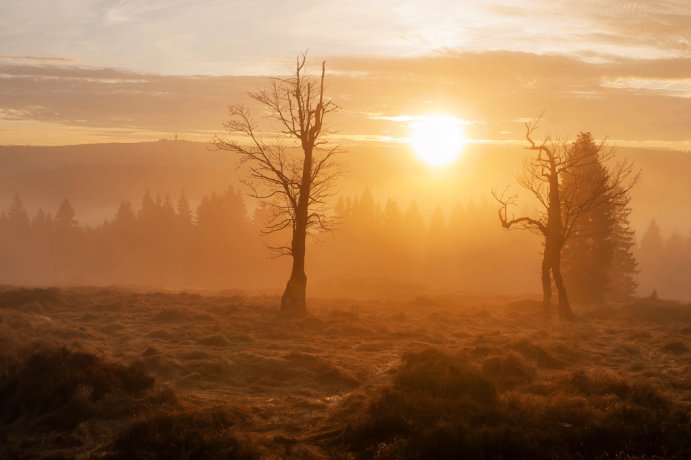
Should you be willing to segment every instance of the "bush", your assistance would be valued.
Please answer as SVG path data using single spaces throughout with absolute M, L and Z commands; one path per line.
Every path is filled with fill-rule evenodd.
M 43 307 L 58 306 L 64 306 L 66 302 L 60 290 L 53 288 L 43 289 L 45 288 L 23 288 L 21 289 L 16 289 L 0 290 L 0 308 L 20 308 L 28 304 L 34 303 Z
M 230 429 L 234 423 L 229 413 L 220 409 L 204 411 L 161 413 L 139 420 L 130 425 L 114 442 L 111 458 L 132 460 L 141 459 L 205 459 L 250 460 L 258 458 L 258 454 L 246 442 L 242 442 Z
M 483 377 L 463 359 L 455 358 L 445 354 L 435 349 L 428 349 L 419 353 L 413 353 L 405 356 L 403 365 L 399 370 L 394 380 L 395 384 L 405 389 L 423 392 L 435 397 L 448 398 L 466 397 L 474 400 L 486 402 L 492 401 L 496 395 L 496 391 L 490 382 Z
M 521 357 L 514 353 L 510 352 L 505 355 L 497 355 L 486 358 L 482 364 L 482 375 L 499 388 L 509 388 L 532 381 L 535 377 L 535 369 L 527 363 Z
M 535 378 L 530 368 L 514 353 L 486 358 L 480 371 L 461 355 L 454 356 L 430 349 L 406 356 L 391 385 L 367 404 L 363 411 L 347 420 L 344 432 L 345 447 L 358 458 L 398 459 L 455 458 L 490 459 L 573 459 L 590 458 L 661 457 L 675 459 L 691 458 L 691 421 L 688 414 L 647 383 L 639 381 L 630 382 L 615 374 L 576 371 L 543 384 L 548 390 L 545 395 L 508 390 L 513 382 Z
M 138 395 L 153 386 L 154 379 L 135 367 L 109 363 L 91 354 L 70 351 L 63 348 L 55 350 L 47 350 L 35 353 L 0 377 L 0 423 L 11 423 L 20 418 L 26 419 L 43 428 L 68 431 L 81 422 L 91 417 L 96 411 L 95 403 L 112 393 Z
M 498 409 L 497 392 L 493 384 L 462 356 L 452 356 L 433 349 L 404 356 L 403 364 L 395 376 L 393 385 L 369 404 L 365 411 L 348 422 L 343 436 L 348 448 L 362 458 L 394 459 L 433 458 L 437 459 L 482 458 L 488 453 L 511 453 L 513 458 L 537 458 L 535 451 L 514 445 L 515 438 L 508 427 L 501 421 Z

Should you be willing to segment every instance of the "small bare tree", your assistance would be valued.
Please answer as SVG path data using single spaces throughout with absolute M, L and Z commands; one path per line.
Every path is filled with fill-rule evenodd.
M 538 203 L 537 216 L 508 216 L 508 207 L 516 205 L 517 195 L 507 196 L 506 190 L 500 195 L 493 191 L 494 198 L 500 203 L 499 218 L 502 226 L 507 229 L 515 228 L 528 230 L 540 234 L 544 239 L 544 248 L 541 272 L 543 295 L 543 307 L 547 313 L 551 307 L 552 287 L 553 280 L 558 292 L 558 313 L 560 319 L 571 320 L 573 316 L 561 271 L 561 250 L 571 237 L 585 236 L 577 233 L 577 223 L 591 210 L 601 205 L 625 206 L 630 202 L 629 192 L 638 180 L 639 174 L 633 170 L 633 164 L 629 161 L 621 161 L 610 167 L 606 167 L 602 177 L 592 177 L 586 174 L 579 174 L 579 170 L 600 162 L 604 164 L 613 158 L 613 150 L 602 143 L 597 148 L 585 155 L 574 155 L 569 143 L 556 141 L 548 137 L 538 144 L 533 140 L 540 118 L 534 122 L 525 124 L 527 149 L 537 153 L 535 157 L 524 162 L 523 173 L 517 182 L 535 197 Z M 563 191 L 560 185 L 565 176 L 571 176 L 583 181 L 594 181 L 583 188 L 587 193 L 575 193 L 573 188 L 568 192 Z
M 229 134 L 228 138 L 215 137 L 212 142 L 216 148 L 238 154 L 249 172 L 245 182 L 249 187 L 251 196 L 264 202 L 271 210 L 271 221 L 264 231 L 270 233 L 288 229 L 292 231 L 291 244 L 270 248 L 280 255 L 292 256 L 292 271 L 281 300 L 281 310 L 287 314 L 298 315 L 306 313 L 306 289 L 305 256 L 306 238 L 310 231 L 331 230 L 331 221 L 328 215 L 329 202 L 334 193 L 335 180 L 341 172 L 334 159 L 340 148 L 327 146 L 325 116 L 338 108 L 333 102 L 325 97 L 325 61 L 321 66 L 321 77 L 317 79 L 305 75 L 306 53 L 298 57 L 294 74 L 287 78 L 274 78 L 269 86 L 257 92 L 250 92 L 249 96 L 268 110 L 268 117 L 278 125 L 273 136 L 262 135 L 248 108 L 241 105 L 231 105 L 228 110 L 229 118 L 224 125 Z

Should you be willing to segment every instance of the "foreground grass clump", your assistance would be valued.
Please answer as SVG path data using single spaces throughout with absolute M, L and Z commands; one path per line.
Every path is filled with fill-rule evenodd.
M 249 460 L 259 458 L 257 453 L 246 442 L 239 439 L 231 430 L 234 421 L 229 413 L 220 409 L 215 410 L 161 413 L 156 414 L 133 423 L 114 441 L 112 459 L 202 459 Z
M 108 362 L 92 354 L 71 351 L 64 348 L 45 350 L 32 354 L 19 364 L 10 367 L 6 373 L 0 377 L 0 423 L 9 424 L 17 421 L 26 423 L 34 428 L 46 430 L 69 431 L 82 421 L 97 415 L 102 415 L 106 405 L 117 412 L 115 399 L 138 397 L 153 386 L 155 380 L 139 368 Z
M 240 440 L 230 428 L 235 423 L 230 410 L 187 410 L 172 390 L 156 386 L 154 379 L 137 366 L 110 362 L 91 354 L 62 349 L 44 349 L 27 356 L 20 362 L 5 366 L 6 371 L 0 376 L 0 458 L 42 458 L 50 452 L 49 458 L 91 458 L 92 453 L 98 451 L 100 457 L 118 459 L 230 459 L 247 460 L 258 458 L 248 443 Z
M 652 387 L 641 382 L 630 383 L 617 376 L 574 370 L 542 383 L 540 393 L 530 393 L 530 386 L 516 387 L 517 375 L 523 383 L 533 378 L 533 368 L 523 369 L 514 354 L 493 358 L 477 368 L 464 355 L 451 355 L 432 349 L 406 356 L 391 385 L 378 396 L 360 413 L 348 419 L 344 434 L 345 446 L 359 458 L 394 459 L 434 458 L 439 459 L 514 459 L 658 457 L 680 459 L 691 458 L 691 422 L 688 415 Z

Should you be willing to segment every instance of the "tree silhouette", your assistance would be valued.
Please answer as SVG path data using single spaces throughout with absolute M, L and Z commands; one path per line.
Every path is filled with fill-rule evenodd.
M 593 209 L 604 204 L 615 206 L 626 206 L 629 202 L 629 192 L 638 180 L 638 174 L 634 173 L 632 163 L 627 161 L 618 162 L 611 168 L 605 166 L 601 177 L 578 173 L 599 160 L 604 164 L 612 159 L 613 151 L 605 148 L 604 144 L 576 155 L 572 146 L 565 142 L 559 142 L 547 137 L 539 144 L 533 138 L 539 121 L 525 123 L 527 148 L 537 155 L 524 163 L 523 174 L 519 179 L 519 184 L 533 195 L 539 204 L 538 216 L 508 217 L 508 207 L 517 205 L 517 195 L 507 197 L 505 192 L 501 195 L 493 192 L 495 199 L 500 203 L 499 220 L 505 229 L 516 228 L 529 230 L 540 234 L 544 239 L 544 248 L 541 275 L 543 294 L 543 306 L 546 312 L 551 309 L 552 281 L 556 285 L 558 293 L 558 313 L 560 319 L 568 320 L 573 316 L 561 270 L 561 256 L 564 245 L 577 231 L 579 222 Z M 578 193 L 580 186 L 564 192 L 561 185 L 566 176 L 578 177 L 582 186 L 587 189 L 589 193 Z
M 55 222 L 58 227 L 62 229 L 66 229 L 75 228 L 78 224 L 74 217 L 75 217 L 75 212 L 73 207 L 67 198 L 64 198 L 60 205 L 56 214 L 55 215 Z
M 33 231 L 42 235 L 48 234 L 51 229 L 53 223 L 53 219 L 51 215 L 43 210 L 44 209 L 39 209 L 34 217 L 31 222 L 31 226 Z
M 570 300 L 580 303 L 601 304 L 605 302 L 605 295 L 610 281 L 609 276 L 614 254 L 614 241 L 612 237 L 616 218 L 614 212 L 616 208 L 612 203 L 605 201 L 585 212 L 575 225 L 570 239 L 565 242 L 562 254 L 562 265 L 565 282 L 569 288 Z M 606 171 L 599 154 L 598 147 L 590 133 L 580 132 L 567 155 L 574 161 L 584 157 L 583 166 L 568 174 L 563 176 L 560 184 L 562 196 L 569 197 L 569 201 L 581 201 L 594 193 L 594 188 L 600 187 L 606 176 Z
M 132 233 L 136 224 L 137 217 L 134 211 L 133 211 L 131 203 L 127 200 L 123 200 L 120 204 L 118 210 L 117 210 L 112 224 L 116 227 L 121 230 L 121 233 Z
M 192 210 L 189 201 L 183 190 L 180 195 L 177 202 L 176 207 L 176 218 L 178 227 L 181 231 L 186 232 L 193 226 Z
M 19 195 L 15 193 L 11 204 L 7 213 L 7 222 L 11 231 L 24 236 L 30 227 L 30 220 L 28 212 L 27 212 Z
M 614 208 L 615 221 L 612 233 L 613 249 L 613 254 L 609 274 L 609 283 L 607 291 L 608 298 L 617 301 L 621 301 L 629 299 L 634 293 L 638 285 L 634 277 L 638 272 L 638 263 L 633 253 L 635 246 L 635 233 L 631 227 L 629 217 L 631 212 L 631 208 L 626 206 Z
M 303 314 L 306 310 L 306 288 L 305 257 L 306 237 L 310 230 L 331 230 L 331 223 L 328 217 L 328 201 L 333 195 L 334 182 L 340 171 L 332 159 L 338 151 L 338 147 L 327 148 L 326 133 L 324 123 L 326 115 L 337 109 L 336 105 L 325 97 L 325 63 L 322 62 L 320 79 L 312 79 L 305 74 L 306 54 L 297 58 L 295 73 L 290 78 L 274 78 L 270 86 L 257 92 L 249 93 L 250 97 L 269 111 L 271 117 L 278 125 L 278 137 L 271 142 L 260 136 L 258 126 L 251 116 L 249 109 L 241 105 L 230 105 L 229 110 L 229 120 L 223 125 L 231 136 L 240 134 L 243 138 L 243 143 L 232 137 L 226 139 L 216 136 L 211 143 L 217 148 L 238 154 L 248 169 L 248 184 L 251 196 L 267 203 L 273 214 L 270 224 L 264 230 L 269 233 L 287 229 L 292 230 L 291 244 L 273 248 L 279 255 L 290 255 L 293 261 L 291 273 L 281 300 L 281 311 L 291 314 Z

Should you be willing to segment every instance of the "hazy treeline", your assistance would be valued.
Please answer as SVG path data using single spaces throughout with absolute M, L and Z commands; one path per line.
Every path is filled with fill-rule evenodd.
M 177 288 L 254 288 L 281 287 L 286 259 L 273 260 L 267 246 L 285 244 L 288 233 L 261 235 L 269 217 L 265 208 L 260 207 L 250 214 L 240 193 L 230 188 L 220 194 L 208 194 L 194 209 L 183 193 L 175 201 L 168 196 L 154 197 L 147 191 L 137 207 L 124 200 L 110 219 L 97 226 L 80 225 L 77 212 L 66 198 L 54 214 L 41 210 L 30 216 L 18 195 L 0 217 L 0 282 L 14 284 L 130 284 Z M 334 213 L 338 224 L 336 233 L 323 233 L 309 240 L 309 274 L 316 287 L 325 286 L 337 294 L 354 286 L 372 288 L 368 293 L 429 285 L 452 290 L 511 292 L 528 292 L 535 282 L 539 244 L 531 235 L 502 231 L 497 224 L 495 210 L 487 201 L 468 200 L 466 204 L 458 203 L 447 217 L 438 209 L 429 219 L 422 215 L 416 203 L 401 206 L 393 199 L 378 203 L 366 189 L 360 196 L 340 198 Z
M 0 220 L 2 262 L 0 270 L 3 282 L 23 284 L 132 284 L 165 287 L 203 287 L 238 286 L 251 281 L 251 276 L 262 261 L 262 245 L 248 217 L 241 194 L 230 188 L 223 193 L 206 195 L 194 210 L 183 193 L 176 201 L 145 193 L 138 208 L 126 201 L 122 202 L 112 218 L 97 226 L 79 225 L 72 205 L 65 199 L 53 216 L 41 209 L 31 218 L 17 195 Z
M 67 284 L 127 284 L 174 288 L 281 288 L 287 259 L 273 260 L 267 246 L 286 242 L 287 234 L 261 235 L 269 217 L 266 208 L 260 207 L 250 213 L 240 192 L 229 188 L 221 194 L 210 193 L 193 207 L 183 193 L 175 199 L 146 193 L 136 206 L 127 201 L 121 203 L 111 218 L 99 225 L 89 226 L 78 223 L 78 213 L 66 198 L 54 213 L 41 210 L 29 214 L 18 195 L 0 217 L 0 282 L 10 284 L 62 285 Z M 496 209 L 487 199 L 467 198 L 445 213 L 438 207 L 429 217 L 424 216 L 415 202 L 402 204 L 393 198 L 378 200 L 366 189 L 360 196 L 340 197 L 335 208 L 337 227 L 335 234 L 323 233 L 309 240 L 308 273 L 317 293 L 324 287 L 333 295 L 371 294 L 394 293 L 409 286 L 412 292 L 424 285 L 449 291 L 515 293 L 538 291 L 540 239 L 529 233 L 503 230 L 498 223 Z M 647 295 L 655 288 L 664 297 L 691 298 L 691 288 L 686 281 L 691 270 L 691 238 L 685 240 L 676 234 L 666 239 L 652 223 L 638 247 L 640 293 Z
M 532 292 L 536 285 L 536 275 L 539 271 L 540 242 L 533 235 L 505 231 L 499 226 L 495 207 L 486 199 L 468 198 L 464 203 L 459 201 L 445 214 L 438 206 L 428 219 L 423 216 L 416 202 L 401 205 L 391 197 L 379 203 L 368 190 L 359 196 L 339 199 L 336 205 L 336 213 L 339 223 L 337 232 L 332 239 L 324 238 L 323 248 L 312 253 L 318 266 L 332 260 L 335 266 L 354 267 L 362 276 L 375 277 L 384 274 L 405 283 L 417 283 L 450 290 L 502 293 Z

